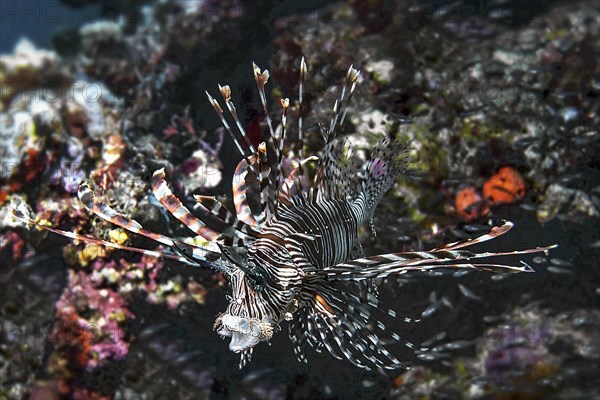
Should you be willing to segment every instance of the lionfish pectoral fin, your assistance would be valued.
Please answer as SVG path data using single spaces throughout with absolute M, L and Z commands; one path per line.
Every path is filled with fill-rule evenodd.
M 209 241 L 214 241 L 219 237 L 219 233 L 194 216 L 170 190 L 165 180 L 165 173 L 164 168 L 154 172 L 151 182 L 152 189 L 155 196 L 160 203 L 176 218 L 182 223 L 188 227 L 191 231 Z
M 311 338 L 308 330 L 309 320 L 308 322 L 310 306 L 306 306 L 297 310 L 294 314 L 294 318 L 290 321 L 289 328 L 289 336 L 293 344 L 295 354 L 299 362 L 308 363 L 308 360 L 306 355 L 307 351 L 307 345 L 310 344 Z
M 235 236 L 240 238 L 243 240 L 245 245 L 249 245 L 258 236 L 259 232 L 255 230 L 252 226 L 248 225 L 242 221 L 238 220 L 236 216 L 225 207 L 222 203 L 212 196 L 207 196 L 195 195 L 194 197 L 198 203 L 198 204 L 205 212 L 209 213 L 220 221 L 227 225 L 228 229 L 223 231 L 221 235 Z
M 188 263 L 194 265 L 212 269 L 218 272 L 226 273 L 229 269 L 229 266 L 222 263 L 221 260 L 221 252 L 210 251 L 200 247 L 190 245 L 184 242 L 176 241 L 174 244 L 173 249 L 188 260 Z
M 449 243 L 443 246 L 436 248 L 430 251 L 449 250 L 455 250 L 487 241 L 498 237 L 505 234 L 513 228 L 514 224 L 510 221 L 502 220 L 500 225 L 493 226 L 488 233 L 482 235 L 474 238 L 469 238 L 455 242 Z
M 126 217 L 98 199 L 87 183 L 83 183 L 78 190 L 78 196 L 85 208 L 102 219 L 118 226 L 133 233 L 149 238 L 171 248 L 177 252 L 191 263 L 207 266 L 214 269 L 214 265 L 207 265 L 220 259 L 220 255 L 215 245 L 215 252 L 203 247 L 190 245 L 170 237 L 144 229 L 136 220 Z
M 415 346 L 387 328 L 377 315 L 386 312 L 373 307 L 377 300 L 366 301 L 355 296 L 346 290 L 340 290 L 318 279 L 308 282 L 308 290 L 314 297 L 311 310 L 304 315 L 300 312 L 298 320 L 309 344 L 326 348 L 336 358 L 345 358 L 358 367 L 378 370 L 402 368 L 403 364 L 387 350 L 380 338 L 384 337 L 390 337 L 399 344 L 403 344 L 412 349 L 416 348 Z M 301 339 L 300 333 L 296 333 L 296 340 Z
M 233 199 L 237 217 L 241 221 L 251 226 L 258 226 L 258 223 L 252 211 L 248 202 L 247 195 L 248 186 L 246 183 L 246 177 L 249 171 L 249 168 L 245 160 L 241 160 L 236 167 L 232 181 L 232 185 Z M 254 155 L 250 160 L 252 162 L 257 159 Z
M 84 242 L 124 251 L 133 252 L 153 257 L 175 260 L 189 265 L 198 266 L 198 263 L 193 263 L 185 257 L 173 254 L 163 252 L 132 247 L 117 244 L 112 242 L 83 235 L 72 232 L 50 227 L 35 221 L 28 215 L 17 209 L 13 209 L 12 213 L 14 217 L 28 224 L 47 231 L 66 237 L 70 239 Z
M 413 271 L 427 271 L 435 269 L 448 268 L 479 269 L 497 273 L 514 272 L 533 272 L 532 268 L 527 264 L 520 266 L 515 266 L 503 264 L 494 264 L 485 262 L 471 263 L 469 259 L 513 255 L 518 255 L 545 252 L 557 246 L 553 245 L 539 248 L 508 252 L 488 253 L 475 253 L 460 251 L 447 252 L 439 251 L 404 253 L 393 253 L 358 259 L 342 263 L 335 266 L 326 268 L 318 272 L 331 280 L 358 280 L 384 278 L 393 275 L 398 275 Z M 447 256 L 450 254 L 458 254 L 454 256 Z
M 379 293 L 378 286 L 375 280 L 369 279 L 370 280 L 365 280 L 359 283 L 360 292 L 364 297 L 368 296 L 372 296 L 375 298 L 379 297 Z M 353 246 L 349 256 L 352 260 L 366 257 L 361 243 L 357 240 Z
M 78 190 L 78 197 L 86 209 L 100 218 L 131 232 L 144 236 L 170 247 L 174 245 L 174 240 L 166 236 L 146 230 L 136 221 L 123 215 L 98 199 L 91 188 L 87 183 L 83 183 Z

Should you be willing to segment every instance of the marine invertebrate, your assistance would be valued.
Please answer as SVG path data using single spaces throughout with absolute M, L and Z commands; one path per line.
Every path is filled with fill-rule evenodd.
M 507 166 L 503 166 L 483 184 L 483 197 L 475 187 L 468 187 L 458 191 L 455 197 L 455 208 L 459 216 L 466 221 L 471 221 L 486 215 L 490 214 L 490 206 L 513 203 L 523 198 L 525 194 L 525 183 L 522 176 L 515 168 Z
M 488 179 L 483 186 L 483 193 L 486 199 L 489 200 L 491 204 L 510 203 L 522 198 L 525 194 L 525 184 L 523 179 L 519 172 L 515 168 L 504 166 L 499 169 L 498 172 Z
M 68 286 L 57 303 L 56 320 L 54 329 L 50 339 L 61 352 L 74 353 L 63 357 L 71 362 L 76 362 L 79 367 L 96 367 L 104 363 L 108 360 L 120 360 L 126 357 L 128 350 L 128 343 L 124 340 L 125 334 L 120 323 L 127 318 L 134 318 L 128 307 L 128 302 L 117 292 L 109 288 L 98 288 L 87 274 L 80 272 L 76 273 L 70 272 L 68 279 Z M 81 314 L 86 315 L 85 319 Z
M 489 213 L 489 208 L 484 200 L 475 187 L 468 187 L 461 190 L 456 194 L 455 201 L 455 207 L 457 212 L 460 217 L 467 221 L 473 220 Z
M 336 358 L 345 358 L 361 368 L 397 368 L 403 364 L 388 351 L 379 336 L 387 336 L 401 342 L 400 336 L 388 330 L 379 318 L 382 314 L 397 317 L 395 311 L 382 309 L 369 280 L 416 271 L 427 271 L 440 268 L 457 268 L 520 272 L 531 270 L 526 264 L 520 267 L 486 262 L 473 262 L 472 259 L 547 251 L 551 246 L 510 252 L 474 253 L 463 248 L 503 235 L 513 226 L 509 222 L 493 227 L 489 233 L 474 239 L 457 242 L 429 251 L 406 252 L 365 257 L 358 236 L 358 227 L 370 222 L 378 203 L 405 168 L 406 151 L 403 142 L 386 139 L 378 144 L 362 170 L 351 162 L 338 135 L 359 78 L 359 71 L 350 66 L 340 96 L 335 102 L 329 126 L 321 131 L 326 144 L 318 157 L 303 157 L 303 89 L 308 65 L 302 60 L 300 66 L 297 139 L 295 164 L 290 172 L 283 167 L 283 155 L 287 137 L 287 114 L 290 107 L 289 99 L 283 99 L 281 125 L 275 128 L 268 111 L 265 87 L 270 74 L 254 65 L 254 74 L 269 131 L 268 140 L 254 147 L 238 117 L 229 86 L 219 86 L 220 92 L 234 124 L 229 123 L 219 102 L 207 92 L 209 101 L 243 157 L 236 169 L 233 179 L 234 214 L 214 197 L 196 196 L 197 206 L 205 212 L 197 217 L 169 190 L 163 169 L 157 170 L 152 177 L 152 189 L 156 198 L 171 214 L 211 245 L 202 247 L 144 229 L 138 222 L 119 213 L 99 200 L 87 183 L 79 188 L 79 199 L 93 214 L 122 228 L 157 241 L 169 249 L 164 252 L 138 249 L 37 224 L 21 207 L 14 211 L 15 216 L 42 228 L 71 238 L 111 247 L 180 261 L 194 266 L 210 268 L 225 274 L 231 284 L 232 293 L 227 309 L 217 317 L 214 326 L 220 336 L 231 339 L 229 349 L 241 354 L 240 368 L 249 361 L 254 347 L 260 342 L 270 340 L 283 321 L 290 321 L 289 332 L 298 359 L 306 361 L 305 346 L 324 347 Z M 317 162 L 315 173 L 307 182 L 309 164 L 312 160 Z M 410 349 L 419 350 L 413 343 L 403 341 Z

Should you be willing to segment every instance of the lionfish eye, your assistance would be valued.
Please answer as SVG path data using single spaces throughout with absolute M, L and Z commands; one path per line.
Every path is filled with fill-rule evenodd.
M 249 282 L 254 291 L 261 291 L 263 290 L 265 281 L 263 276 L 259 273 L 248 273 L 247 276 Z
M 186 244 L 182 243 L 175 243 L 175 247 L 178 252 L 183 256 L 188 259 L 192 261 L 194 261 L 193 256 L 193 251 L 192 247 Z

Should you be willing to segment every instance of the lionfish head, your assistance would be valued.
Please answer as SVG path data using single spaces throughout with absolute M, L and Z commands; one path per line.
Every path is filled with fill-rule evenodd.
M 259 342 L 269 340 L 273 333 L 273 323 L 267 318 L 260 320 L 253 318 L 242 317 L 226 312 L 217 316 L 215 323 L 215 329 L 220 336 L 225 337 L 230 337 L 231 341 L 229 347 L 231 351 L 238 353 L 249 349 L 257 345 Z
M 232 352 L 249 354 L 254 346 L 261 342 L 270 340 L 277 325 L 275 316 L 265 315 L 265 308 L 260 306 L 264 300 L 260 291 L 256 290 L 252 280 L 248 279 L 248 274 L 237 267 L 227 274 L 232 288 L 232 295 L 228 306 L 225 312 L 218 315 L 214 324 L 214 328 L 221 337 L 231 339 L 229 347 Z

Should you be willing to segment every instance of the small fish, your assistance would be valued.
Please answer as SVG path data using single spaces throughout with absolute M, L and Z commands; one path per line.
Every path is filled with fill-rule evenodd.
M 431 317 L 439 308 L 438 304 L 436 303 L 435 303 L 426 308 L 421 314 L 421 318 L 425 319 Z
M 473 300 L 480 301 L 482 300 L 482 297 L 477 295 L 465 286 L 461 284 L 458 285 L 458 286 L 461 292 L 464 296 Z
M 439 342 L 444 339 L 447 335 L 447 332 L 442 331 L 437 334 L 429 339 L 428 339 L 420 344 L 424 347 L 429 347 L 434 344 L 434 343 Z
M 469 274 L 472 271 L 465 270 L 461 270 L 453 273 L 453 277 L 457 277 L 456 278 L 464 276 Z
M 557 258 L 551 258 L 550 261 L 551 264 L 555 266 L 562 267 L 572 267 L 573 265 L 571 262 Z
M 561 267 L 551 266 L 547 267 L 547 269 L 549 272 L 557 274 L 572 274 L 573 272 L 572 270 Z
M 443 305 L 450 309 L 454 309 L 454 306 L 446 296 L 443 296 L 440 300 Z
M 219 86 L 222 103 L 206 92 L 209 102 L 242 156 L 232 180 L 234 210 L 230 211 L 216 197 L 194 196 L 198 205 L 204 212 L 197 217 L 172 192 L 167 183 L 164 169 L 155 170 L 151 180 L 152 193 L 164 208 L 196 235 L 211 243 L 206 247 L 190 245 L 177 238 L 146 230 L 138 222 L 119 213 L 98 199 L 90 185 L 84 184 L 79 188 L 78 197 L 91 213 L 128 231 L 152 239 L 167 248 L 171 252 L 147 250 L 126 246 L 39 224 L 21 209 L 14 209 L 13 214 L 27 223 L 73 239 L 177 261 L 196 267 L 208 268 L 223 273 L 230 282 L 232 291 L 227 309 L 216 317 L 214 328 L 220 336 L 230 339 L 229 350 L 240 354 L 240 368 L 250 361 L 253 350 L 259 343 L 270 341 L 284 323 L 288 323 L 295 354 L 300 361 L 307 362 L 306 350 L 309 345 L 319 351 L 324 348 L 334 357 L 366 369 L 392 369 L 404 366 L 386 347 L 383 338 L 389 338 L 420 354 L 419 358 L 435 360 L 447 356 L 440 354 L 421 354 L 425 350 L 405 340 L 382 323 L 382 316 L 397 318 L 395 311 L 384 308 L 372 289 L 374 279 L 398 276 L 415 270 L 433 274 L 438 269 L 475 270 L 498 272 L 530 272 L 532 268 L 477 260 L 482 258 L 543 252 L 555 246 L 515 251 L 474 253 L 466 248 L 493 239 L 509 231 L 514 224 L 506 221 L 478 237 L 461 240 L 427 251 L 401 252 L 365 257 L 359 238 L 359 227 L 371 224 L 377 204 L 405 170 L 407 163 L 406 144 L 386 138 L 377 144 L 362 169 L 350 162 L 339 133 L 360 76 L 359 70 L 349 67 L 338 101 L 334 102 L 330 124 L 322 129 L 323 149 L 317 156 L 304 157 L 304 84 L 308 67 L 302 58 L 300 66 L 297 139 L 295 143 L 288 139 L 287 115 L 290 107 L 289 99 L 281 100 L 281 123 L 275 127 L 268 110 L 265 89 L 270 73 L 254 65 L 253 70 L 269 134 L 268 139 L 256 146 L 248 136 L 237 114 L 229 86 Z M 294 157 L 292 170 L 284 169 L 283 156 L 293 151 Z M 442 304 L 434 297 L 431 306 L 421 314 L 424 319 Z M 461 290 L 467 297 L 482 299 L 462 286 Z M 310 177 L 308 164 L 315 162 L 316 171 Z M 256 199 L 248 198 L 255 192 Z
M 496 274 L 491 277 L 492 280 L 495 281 L 500 281 L 505 279 L 510 275 L 508 274 L 503 274 L 499 273 L 501 274 Z
M 475 233 L 479 233 L 480 234 L 485 233 L 490 230 L 488 225 L 478 224 L 467 224 L 462 227 L 462 229 L 466 232 L 471 234 Z
M 460 341 L 450 342 L 443 345 L 445 349 L 452 350 L 459 350 L 470 347 L 475 345 L 475 343 L 471 341 L 468 341 L 462 340 Z

